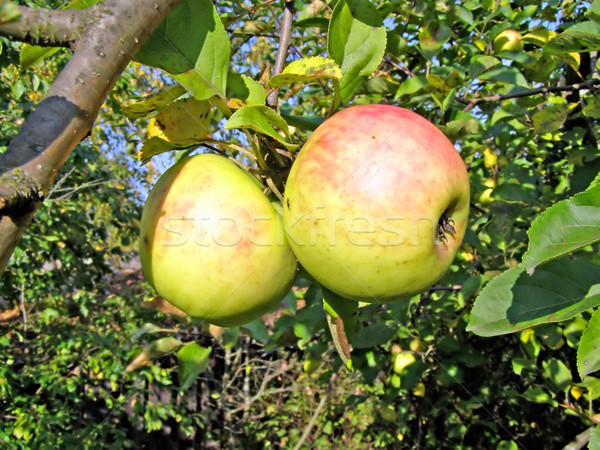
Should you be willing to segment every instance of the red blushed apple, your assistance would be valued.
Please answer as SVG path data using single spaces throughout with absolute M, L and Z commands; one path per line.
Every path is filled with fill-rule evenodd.
M 309 138 L 292 167 L 285 190 L 284 207 L 284 224 L 290 245 L 302 266 L 320 283 L 340 296 L 364 302 L 387 302 L 408 298 L 432 286 L 448 270 L 461 243 L 467 226 L 470 188 L 466 168 L 460 155 L 453 145 L 437 127 L 419 115 L 402 108 L 388 105 L 361 105 L 351 107 L 336 114 L 324 122 Z
M 272 310 L 290 289 L 295 277 L 297 263 L 283 232 L 282 219 L 263 192 L 259 182 L 226 158 L 216 155 L 204 154 L 185 159 L 174 165 L 162 175 L 153 188 L 145 204 L 141 221 L 140 256 L 144 274 L 162 297 L 190 315 L 219 326 L 235 326 L 249 322 Z

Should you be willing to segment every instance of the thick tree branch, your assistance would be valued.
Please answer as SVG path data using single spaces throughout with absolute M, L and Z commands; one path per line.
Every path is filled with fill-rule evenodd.
M 18 6 L 21 13 L 18 19 L 12 21 L 0 23 L 0 34 L 11 38 L 17 40 L 37 45 L 46 46 L 56 46 L 69 47 L 78 37 L 83 31 L 87 24 L 87 20 L 90 14 L 90 10 L 71 10 L 59 11 L 40 8 L 32 8 L 24 6 Z
M 75 42 L 75 51 L 72 58 L 56 79 L 44 99 L 29 117 L 0 159 L 0 271 L 4 268 L 17 242 L 53 183 L 60 169 L 75 146 L 88 135 L 102 104 L 122 72 L 151 33 L 181 0 L 105 0 L 87 11 L 89 23 Z
M 273 74 L 280 74 L 284 67 L 287 54 L 291 39 L 291 32 L 294 7 L 294 1 L 286 1 L 285 4 L 283 16 L 281 24 L 279 44 Z M 277 108 L 278 89 L 276 89 L 271 92 L 267 98 L 267 105 L 275 109 Z
M 467 105 L 463 111 L 468 111 L 479 103 L 488 102 L 495 102 L 515 98 L 524 97 L 555 92 L 568 92 L 591 88 L 600 85 L 600 80 L 596 79 L 586 81 L 585 83 L 578 83 L 570 85 L 545 87 L 507 94 L 482 97 L 476 97 L 468 99 L 456 97 L 457 102 Z

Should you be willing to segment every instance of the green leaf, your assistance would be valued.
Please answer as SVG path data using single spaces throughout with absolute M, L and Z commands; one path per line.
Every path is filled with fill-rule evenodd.
M 548 380 L 554 391 L 565 391 L 573 383 L 571 372 L 562 361 L 553 358 L 542 363 L 544 378 Z
M 281 115 L 286 121 L 291 126 L 305 130 L 314 131 L 320 124 L 324 122 L 325 118 L 321 117 L 312 117 L 291 115 L 282 113 Z
M 591 6 L 588 10 L 585 15 L 596 22 L 596 23 L 600 23 L 600 1 L 598 0 L 594 0 L 591 2 Z
M 257 132 L 271 137 L 275 139 L 291 151 L 299 147 L 297 144 L 293 144 L 289 142 L 290 136 L 289 130 L 286 122 L 281 116 L 266 106 L 245 106 L 235 111 L 224 126 L 227 129 L 243 128 L 241 129 L 251 129 Z M 274 125 L 284 132 L 288 140 L 276 131 Z
M 328 31 L 328 49 L 330 57 L 334 59 L 341 68 L 342 74 L 341 84 L 342 102 L 347 103 L 353 96 L 364 80 L 376 70 L 383 58 L 386 46 L 386 31 L 374 5 L 367 0 L 339 0 L 336 5 L 331 16 Z
M 575 105 L 563 104 L 554 104 L 546 106 L 544 109 L 535 113 L 532 118 L 535 132 L 539 134 L 551 133 L 559 130 L 566 120 L 569 113 Z
M 20 54 L 20 70 L 23 71 L 36 64 L 42 60 L 55 54 L 61 47 L 44 47 L 28 44 L 24 44 Z M 89 8 L 100 1 L 98 0 L 75 0 L 59 9 L 63 10 L 78 9 L 84 9 Z
M 582 379 L 594 372 L 600 370 L 600 309 L 597 309 L 593 314 L 589 321 L 587 329 L 582 334 L 577 353 L 577 365 L 578 371 Z
M 318 56 L 316 57 L 305 57 L 292 62 L 284 68 L 281 74 L 274 75 L 269 81 L 268 84 L 271 88 L 275 88 L 299 82 L 308 82 L 323 78 L 327 79 L 342 80 L 342 72 L 340 68 L 334 60 L 327 58 Z
M 255 320 L 240 327 L 252 336 L 256 340 L 264 344 L 268 341 L 269 337 L 269 331 L 261 317 Z
M 155 333 L 160 331 L 161 329 L 160 327 L 152 323 L 148 322 L 149 323 L 144 323 L 132 336 L 132 338 L 131 338 L 133 342 L 137 342 L 140 338 L 142 336 L 146 334 L 150 334 Z
M 531 386 L 521 394 L 524 399 L 531 402 L 545 404 L 549 404 L 553 406 L 557 406 L 557 402 L 540 386 Z
M 125 371 L 130 372 L 138 368 L 149 364 L 153 361 L 161 358 L 177 350 L 182 344 L 182 342 L 175 338 L 171 337 L 164 337 L 166 338 L 159 339 L 145 346 L 140 354 L 138 354 L 131 363 L 129 363 Z
M 196 343 L 192 342 L 185 345 L 177 352 L 179 381 L 182 391 L 188 390 L 198 377 L 208 366 L 210 361 L 211 348 L 206 348 L 202 347 Z
M 20 17 L 21 13 L 20 9 L 16 4 L 11 1 L 7 0 L 0 0 L 0 23 L 6 22 L 10 21 L 15 20 Z
M 565 257 L 550 262 L 540 267 L 531 276 L 526 273 L 524 266 L 520 265 L 501 274 L 488 283 L 477 298 L 471 312 L 467 330 L 481 336 L 492 336 L 511 333 L 543 323 L 562 321 L 590 308 L 600 305 L 600 266 L 585 259 Z
M 448 122 L 446 124 L 439 127 L 450 140 L 454 141 L 465 136 L 471 136 L 474 134 L 479 133 L 482 129 L 481 123 L 475 118 L 469 115 L 464 115 L 464 116 Z
M 507 83 L 515 84 L 520 86 L 527 87 L 528 86 L 527 81 L 523 75 L 519 70 L 514 67 L 510 66 L 496 66 L 478 76 L 479 79 L 486 81 L 497 81 Z
M 600 119 L 600 99 L 593 96 L 586 97 L 586 104 L 582 111 L 584 115 L 593 119 Z
M 404 95 L 412 95 L 417 93 L 420 91 L 430 87 L 429 81 L 426 77 L 422 76 L 415 76 L 408 79 L 402 82 L 395 95 L 395 99 L 397 99 Z
M 492 197 L 499 200 L 509 203 L 531 203 L 535 204 L 539 202 L 539 194 L 535 186 L 529 183 L 519 183 L 515 180 L 509 180 L 493 188 Z
M 523 258 L 523 264 L 529 273 L 533 273 L 536 267 L 559 256 L 565 255 L 585 246 L 600 240 L 600 185 L 595 185 L 588 189 L 556 204 L 544 211 L 533 223 L 527 232 L 530 240 L 528 249 Z
M 28 44 L 24 44 L 21 51 L 20 56 L 20 70 L 23 71 L 33 66 L 42 60 L 46 58 L 51 56 L 61 49 L 57 47 L 44 47 L 33 45 Z
M 596 426 L 591 436 L 589 441 L 588 448 L 590 450 L 600 450 L 600 425 L 596 425 Z
M 584 52 L 600 50 L 600 24 L 591 21 L 589 22 L 581 23 L 569 28 L 564 32 L 551 39 L 543 48 L 544 53 L 553 54 L 559 54 L 577 52 Z
M 158 93 L 148 97 L 138 102 L 126 106 L 122 108 L 122 111 L 129 120 L 133 121 L 139 118 L 144 117 L 162 108 L 178 98 L 186 92 L 185 88 L 178 84 L 175 84 Z
M 442 50 L 443 45 L 452 37 L 452 30 L 442 22 L 438 22 L 436 23 L 432 22 L 422 29 L 419 35 L 419 41 L 421 49 L 427 59 L 430 59 Z
M 153 33 L 142 48 L 135 56 L 135 60 L 143 64 L 159 68 L 170 74 L 198 100 L 205 100 L 217 94 L 224 95 L 227 81 L 227 70 L 231 49 L 228 36 L 212 2 L 208 0 L 184 0 L 180 4 Z
M 245 75 L 241 74 L 229 73 L 228 78 L 228 95 L 231 99 L 227 102 L 229 107 L 235 109 L 245 106 L 265 105 L 266 101 L 266 95 L 264 86 L 259 82 Z M 230 96 L 230 85 L 232 81 L 234 86 Z
M 500 60 L 492 56 L 477 54 L 470 58 L 468 71 L 469 75 L 473 78 L 477 78 L 478 76 L 496 66 L 501 64 Z
M 153 156 L 172 150 L 181 150 L 199 146 L 204 143 L 219 144 L 224 144 L 224 142 L 217 140 L 208 137 L 204 139 L 198 139 L 191 142 L 178 144 L 155 136 L 145 140 L 137 156 L 138 160 L 143 164 L 147 163 Z
M 352 340 L 352 344 L 354 348 L 369 348 L 384 344 L 390 340 L 397 332 L 397 327 L 389 327 L 385 322 L 379 321 L 367 326 L 359 329 Z

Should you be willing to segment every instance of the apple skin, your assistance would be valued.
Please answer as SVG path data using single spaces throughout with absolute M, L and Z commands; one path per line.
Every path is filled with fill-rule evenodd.
M 226 158 L 210 154 L 202 154 L 182 160 L 166 171 L 151 190 L 143 210 L 139 245 L 142 268 L 146 277 L 162 297 L 193 317 L 204 319 L 209 323 L 224 327 L 237 326 L 251 321 L 272 310 L 288 292 L 294 282 L 297 266 L 296 260 L 286 240 L 281 218 L 262 191 L 259 182 Z
M 524 46 L 522 34 L 517 31 L 513 29 L 506 29 L 500 33 L 494 38 L 493 43 L 493 49 L 496 54 L 500 53 L 504 51 L 519 51 L 523 50 Z
M 417 114 L 402 108 L 388 105 L 360 105 L 348 108 L 334 115 L 319 126 L 306 142 L 293 165 L 286 185 L 284 201 L 284 224 L 289 242 L 301 265 L 320 283 L 340 296 L 357 301 L 384 303 L 408 298 L 432 286 L 449 268 L 462 241 L 467 226 L 470 188 L 467 172 L 462 158 L 452 144 L 436 126 Z M 443 214 L 452 221 L 455 232 L 439 233 L 439 222 Z

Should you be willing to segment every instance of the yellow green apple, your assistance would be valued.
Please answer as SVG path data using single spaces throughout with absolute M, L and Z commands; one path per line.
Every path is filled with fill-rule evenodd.
M 193 317 L 200 318 L 211 324 L 227 327 L 248 323 L 273 309 L 288 292 L 295 278 L 297 264 L 283 231 L 282 219 L 263 192 L 258 181 L 227 158 L 209 153 L 183 159 L 166 171 L 151 190 L 143 210 L 139 248 L 143 272 L 158 294 Z
M 511 29 L 506 29 L 498 34 L 493 41 L 493 49 L 495 53 L 500 53 L 504 51 L 518 51 L 523 50 L 524 46 L 523 39 L 522 35 L 517 30 Z

